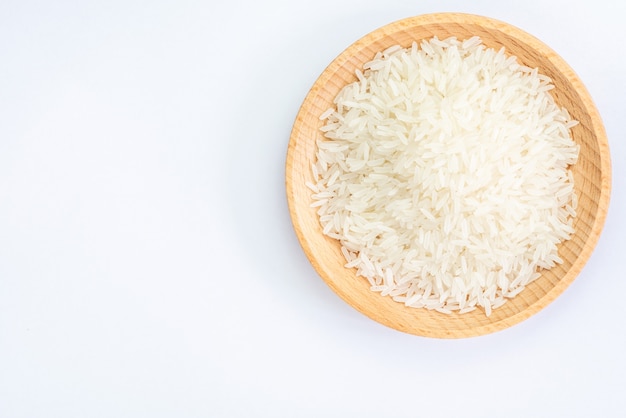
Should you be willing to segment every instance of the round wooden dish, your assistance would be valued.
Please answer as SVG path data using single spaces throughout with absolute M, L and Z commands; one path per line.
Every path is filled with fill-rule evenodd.
M 548 305 L 572 283 L 590 256 L 597 242 L 604 223 L 609 201 L 611 168 L 607 138 L 599 114 L 582 82 L 562 58 L 536 38 L 506 23 L 483 17 L 463 14 L 444 13 L 413 17 L 390 24 L 372 32 L 350 46 L 327 67 L 310 90 L 298 114 L 290 137 L 286 165 L 286 188 L 290 213 L 295 230 L 305 253 L 316 270 L 330 287 L 349 304 L 372 319 L 397 330 L 423 336 L 442 338 L 457 338 L 481 335 L 504 329 L 526 319 Z M 316 140 L 321 137 L 319 116 L 331 106 L 334 98 L 342 87 L 356 80 L 355 70 L 360 68 L 378 52 L 397 44 L 407 47 L 414 41 L 437 36 L 442 40 L 453 35 L 462 40 L 479 35 L 486 47 L 498 49 L 505 46 L 507 54 L 517 56 L 520 62 L 532 68 L 538 67 L 540 72 L 552 78 L 555 88 L 552 92 L 558 104 L 567 108 L 580 125 L 573 129 L 574 140 L 581 146 L 579 159 L 573 168 L 576 192 L 579 198 L 578 214 L 574 224 L 576 231 L 572 239 L 561 245 L 559 253 L 564 263 L 548 271 L 519 294 L 487 317 L 481 308 L 469 313 L 448 315 L 424 309 L 409 308 L 370 290 L 366 279 L 356 276 L 354 269 L 347 269 L 338 242 L 323 235 L 315 209 L 310 207 L 312 200 L 305 182 L 312 180 L 310 167 L 315 158 Z

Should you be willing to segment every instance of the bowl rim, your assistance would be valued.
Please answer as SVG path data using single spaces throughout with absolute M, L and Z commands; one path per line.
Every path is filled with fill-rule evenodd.
M 290 135 L 285 168 L 286 177 L 285 181 L 289 213 L 299 242 L 306 256 L 316 271 L 331 289 L 351 306 L 371 319 L 391 328 L 404 332 L 421 336 L 440 338 L 460 338 L 484 335 L 505 329 L 521 322 L 540 311 L 562 294 L 579 274 L 591 255 L 597 244 L 605 222 L 610 199 L 611 185 L 611 162 L 607 136 L 599 113 L 589 93 L 579 77 L 564 60 L 548 46 L 535 37 L 511 24 L 492 18 L 473 14 L 445 12 L 419 15 L 395 21 L 376 29 L 355 41 L 340 53 L 322 72 L 308 92 L 298 112 Z M 297 145 L 305 115 L 316 100 L 319 92 L 339 69 L 359 51 L 371 44 L 401 31 L 419 26 L 450 23 L 466 25 L 472 24 L 487 29 L 501 32 L 509 37 L 517 39 L 543 54 L 565 77 L 573 85 L 593 123 L 593 132 L 597 138 L 600 161 L 600 195 L 598 199 L 598 209 L 592 227 L 580 253 L 564 277 L 542 297 L 522 311 L 496 322 L 492 322 L 465 329 L 436 329 L 423 327 L 418 324 L 402 322 L 381 315 L 373 308 L 363 305 L 335 283 L 326 267 L 319 257 L 307 234 L 311 232 L 303 229 L 301 215 L 294 192 L 296 172 L 299 168 L 294 162 L 298 152 Z

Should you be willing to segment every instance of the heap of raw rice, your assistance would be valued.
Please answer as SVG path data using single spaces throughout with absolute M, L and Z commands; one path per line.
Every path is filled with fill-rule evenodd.
M 482 306 L 487 316 L 539 276 L 538 271 L 562 262 L 556 246 L 571 237 L 577 201 L 569 165 L 576 163 L 579 147 L 572 141 L 569 130 L 578 123 L 572 120 L 566 110 L 558 107 L 549 92 L 553 87 L 549 78 L 518 63 L 516 58 L 483 46 L 478 36 L 464 41 L 429 39 L 406 49 L 396 46 L 383 51 L 356 73 L 358 80 L 342 89 L 335 99 L 335 106 L 322 115 L 325 140 L 318 142 L 317 159 L 313 166 L 313 182 L 308 182 L 324 233 L 340 241 L 348 268 L 354 268 L 371 283 L 371 289 L 411 307 L 424 307 L 446 313 L 457 310 L 463 313 Z

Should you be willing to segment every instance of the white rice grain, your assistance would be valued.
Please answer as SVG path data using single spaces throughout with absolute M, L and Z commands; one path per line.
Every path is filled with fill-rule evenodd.
M 539 270 L 563 263 L 557 252 L 558 244 L 571 238 L 578 200 L 574 190 L 574 178 L 569 168 L 578 158 L 579 146 L 571 139 L 570 130 L 578 124 L 549 94 L 553 87 L 550 78 L 518 63 L 516 58 L 483 46 L 478 36 L 460 42 L 454 38 L 424 40 L 406 49 L 396 45 L 379 53 L 356 72 L 358 81 L 343 88 L 334 100 L 335 106 L 322 113 L 324 141 L 318 142 L 317 159 L 312 166 L 313 181 L 307 182 L 325 234 L 340 241 L 347 266 L 366 278 L 372 289 L 410 307 L 431 309 L 448 314 L 454 311 L 466 314 L 481 306 L 487 316 L 540 276 Z

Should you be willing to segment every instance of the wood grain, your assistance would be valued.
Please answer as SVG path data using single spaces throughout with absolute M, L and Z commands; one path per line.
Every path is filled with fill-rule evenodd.
M 286 192 L 293 225 L 304 252 L 316 270 L 329 287 L 350 305 L 373 320 L 397 330 L 422 336 L 441 338 L 458 338 L 482 335 L 504 329 L 522 321 L 544 308 L 565 290 L 578 275 L 590 256 L 599 238 L 609 205 L 611 168 L 607 137 L 600 116 L 588 92 L 579 78 L 563 59 L 542 42 L 521 30 L 503 22 L 475 15 L 444 13 L 413 17 L 390 24 L 372 32 L 351 45 L 328 66 L 314 84 L 303 102 L 294 124 L 289 143 L 286 164 Z M 332 105 L 333 99 L 343 86 L 356 80 L 355 70 L 374 57 L 375 53 L 393 45 L 410 46 L 412 42 L 437 36 L 443 38 L 454 36 L 461 40 L 478 35 L 486 46 L 497 49 L 504 47 L 508 54 L 517 56 L 520 62 L 530 67 L 538 67 L 540 72 L 552 78 L 555 88 L 552 92 L 558 104 L 567 108 L 571 115 L 581 123 L 572 130 L 573 138 L 581 147 L 579 160 L 572 168 L 579 201 L 578 214 L 574 224 L 576 232 L 572 239 L 561 245 L 558 252 L 565 262 L 544 274 L 519 294 L 487 317 L 481 309 L 469 313 L 448 315 L 424 309 L 408 308 L 401 304 L 370 290 L 366 279 L 356 276 L 355 269 L 347 269 L 338 242 L 323 235 L 315 210 L 310 207 L 312 200 L 305 182 L 312 180 L 310 167 L 314 160 L 316 140 L 321 138 L 319 116 Z

